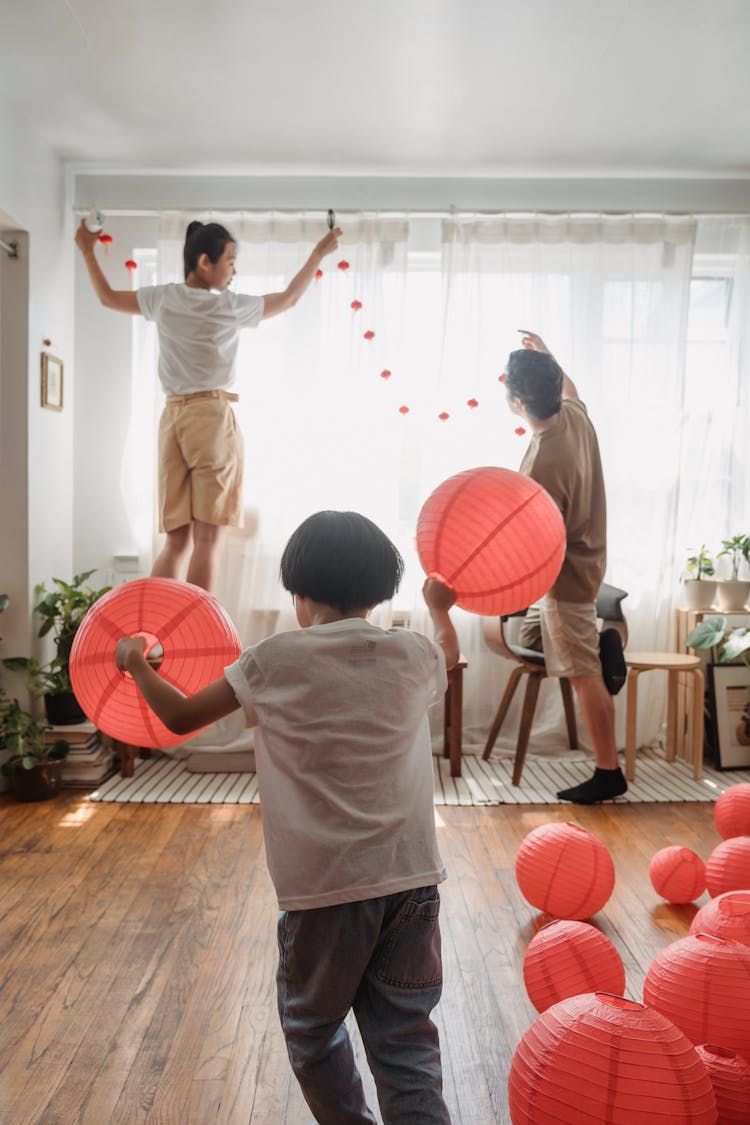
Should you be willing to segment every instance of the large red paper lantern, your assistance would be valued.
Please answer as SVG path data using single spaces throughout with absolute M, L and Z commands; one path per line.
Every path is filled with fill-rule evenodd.
M 584 921 L 556 920 L 542 927 L 530 942 L 524 958 L 523 972 L 527 993 L 537 1011 L 542 1012 L 554 1004 L 571 996 L 598 991 L 619 995 L 625 990 L 625 973 L 621 957 L 612 942 L 600 931 Z
M 730 891 L 710 900 L 695 914 L 690 926 L 690 934 L 703 932 L 728 940 L 738 941 L 750 947 L 750 889 L 739 891 Z
M 707 1070 L 713 1086 L 717 1107 L 717 1125 L 747 1125 L 750 1120 L 750 1063 L 735 1052 L 714 1044 L 701 1044 L 695 1049 Z
M 750 836 L 750 783 L 736 783 L 720 795 L 714 805 L 714 820 L 718 833 L 725 839 L 737 836 Z
M 560 511 L 545 489 L 530 478 L 514 471 L 497 467 L 479 467 L 462 472 L 446 480 L 431 493 L 420 510 L 417 528 L 417 548 L 421 564 L 428 575 L 437 577 L 456 592 L 458 605 L 469 611 L 485 615 L 505 615 L 524 609 L 548 592 L 558 575 L 564 558 L 566 543 L 565 529 Z
M 643 1005 L 620 997 L 596 993 L 579 995 L 557 1003 L 538 1016 L 519 1043 L 511 1064 L 508 1083 L 510 1117 L 514 1125 L 555 1125 L 576 1123 L 634 1125 L 687 1122 L 703 1125 L 716 1122 L 716 1102 L 711 1080 L 693 1045 L 669 1019 Z
M 523 840 L 516 855 L 515 870 L 520 890 L 529 903 L 541 910 L 561 919 L 583 920 L 592 916 L 606 904 L 614 889 L 615 875 L 613 861 L 605 845 L 592 833 L 576 824 L 555 822 L 542 825 L 531 831 Z
M 643 992 L 644 1002 L 672 1020 L 694 1044 L 712 1042 L 733 1049 L 750 1060 L 750 948 L 734 941 L 728 941 L 703 933 L 688 936 L 670 944 L 656 956 L 647 970 Z
M 193 736 L 194 732 L 179 737 L 165 727 L 143 699 L 131 676 L 118 670 L 113 660 L 118 639 L 137 635 L 146 638 L 149 651 L 160 645 L 163 652 L 157 673 L 188 696 L 222 676 L 225 667 L 237 659 L 242 649 L 233 623 L 215 598 L 200 587 L 166 578 L 146 578 L 125 583 L 101 597 L 86 614 L 75 636 L 69 663 L 72 686 L 82 710 L 99 729 L 114 738 L 133 745 L 157 748 L 175 745 Z
M 706 862 L 706 882 L 709 893 L 713 898 L 730 890 L 750 889 L 750 835 L 732 837 L 722 842 L 714 849 Z
M 705 865 L 702 859 L 691 849 L 677 845 L 670 845 L 656 852 L 649 865 L 649 877 L 656 892 L 669 902 L 676 904 L 686 904 L 695 901 L 706 889 Z

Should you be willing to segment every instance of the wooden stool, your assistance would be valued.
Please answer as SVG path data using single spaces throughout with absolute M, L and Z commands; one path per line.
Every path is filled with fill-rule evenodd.
M 665 756 L 668 761 L 675 760 L 677 741 L 677 716 L 678 686 L 681 675 L 688 673 L 693 679 L 692 735 L 692 751 L 693 777 L 697 780 L 702 776 L 703 744 L 704 677 L 700 657 L 683 654 L 664 652 L 624 652 L 628 668 L 626 725 L 625 774 L 627 781 L 635 780 L 637 726 L 637 700 L 638 676 L 643 672 L 662 669 L 668 673 L 668 693 L 667 730 Z
M 448 686 L 445 694 L 444 707 L 444 737 L 443 756 L 450 759 L 450 776 L 455 777 L 461 777 L 462 731 L 463 671 L 467 666 L 467 659 L 461 653 L 457 664 L 447 672 Z

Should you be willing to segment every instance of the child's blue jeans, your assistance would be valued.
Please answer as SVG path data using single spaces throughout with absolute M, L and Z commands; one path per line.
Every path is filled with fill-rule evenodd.
M 279 961 L 277 980 L 279 1011 L 291 1064 L 312 1113 L 321 1125 L 372 1125 L 375 1119 L 366 1102 L 349 1035 L 343 1022 L 353 1009 L 376 1085 L 380 1109 L 385 1125 L 449 1125 L 450 1117 L 442 1096 L 442 1076 L 438 1032 L 429 1015 L 441 996 L 442 978 L 438 889 L 430 886 L 337 906 L 281 913 L 278 925 Z

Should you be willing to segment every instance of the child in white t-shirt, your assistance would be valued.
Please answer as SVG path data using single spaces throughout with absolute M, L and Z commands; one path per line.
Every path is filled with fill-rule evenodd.
M 437 1125 L 450 1121 L 443 1097 L 438 1033 L 429 1015 L 439 999 L 442 981 L 437 884 L 446 878 L 435 835 L 428 708 L 445 694 L 448 669 L 458 661 L 458 640 L 448 612 L 455 596 L 447 587 L 429 578 L 422 589 L 433 622 L 435 641 L 401 628 L 384 630 L 367 622 L 368 611 L 396 593 L 404 566 L 399 552 L 378 527 L 358 513 L 326 511 L 310 516 L 291 536 L 281 560 L 281 582 L 293 596 L 301 629 L 272 636 L 246 650 L 219 681 L 186 698 L 146 663 L 143 638 L 123 638 L 116 648 L 117 667 L 131 674 L 149 705 L 172 731 L 185 734 L 242 707 L 248 725 L 255 727 L 255 752 L 268 866 L 279 900 L 277 991 L 280 1017 L 292 1066 L 315 1119 L 320 1123 L 375 1122 L 365 1100 L 344 1019 L 352 1009 L 363 1037 L 384 1121 Z
M 156 323 L 159 341 L 158 378 L 167 397 L 159 428 L 159 495 L 160 529 L 166 533 L 165 543 L 153 565 L 152 575 L 176 578 L 188 553 L 187 581 L 211 589 L 222 527 L 243 525 L 242 492 L 243 444 L 231 404 L 239 399 L 230 389 L 235 380 L 235 364 L 240 330 L 291 308 L 309 286 L 322 259 L 337 247 L 340 228 L 328 231 L 284 292 L 255 296 L 232 293 L 228 288 L 235 274 L 236 241 L 221 224 L 193 222 L 188 225 L 183 253 L 185 282 L 123 291 L 112 290 L 93 253 L 99 236 L 82 223 L 75 234 L 95 290 L 104 307 L 141 315 Z

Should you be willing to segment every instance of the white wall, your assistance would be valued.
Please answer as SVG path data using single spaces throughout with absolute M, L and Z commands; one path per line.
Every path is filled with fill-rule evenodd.
M 28 650 L 32 631 L 29 611 L 35 583 L 55 575 L 66 577 L 71 574 L 73 529 L 73 426 L 75 387 L 73 344 L 72 259 L 72 221 L 65 203 L 65 180 L 62 167 L 50 149 L 35 138 L 33 127 L 4 105 L 0 109 L 0 209 L 4 239 L 22 232 L 22 253 L 27 257 L 17 272 L 4 263 L 1 295 L 4 310 L 28 304 L 28 324 L 22 310 L 3 318 L 0 380 L 3 418 L 3 448 L 0 523 L 3 545 L 0 555 L 0 587 L 12 597 L 11 610 L 3 616 L 4 654 Z M 49 350 L 64 361 L 64 410 L 60 413 L 40 408 L 40 357 L 45 337 L 53 341 Z M 18 395 L 19 380 L 27 393 Z M 28 272 L 28 302 L 24 297 Z

